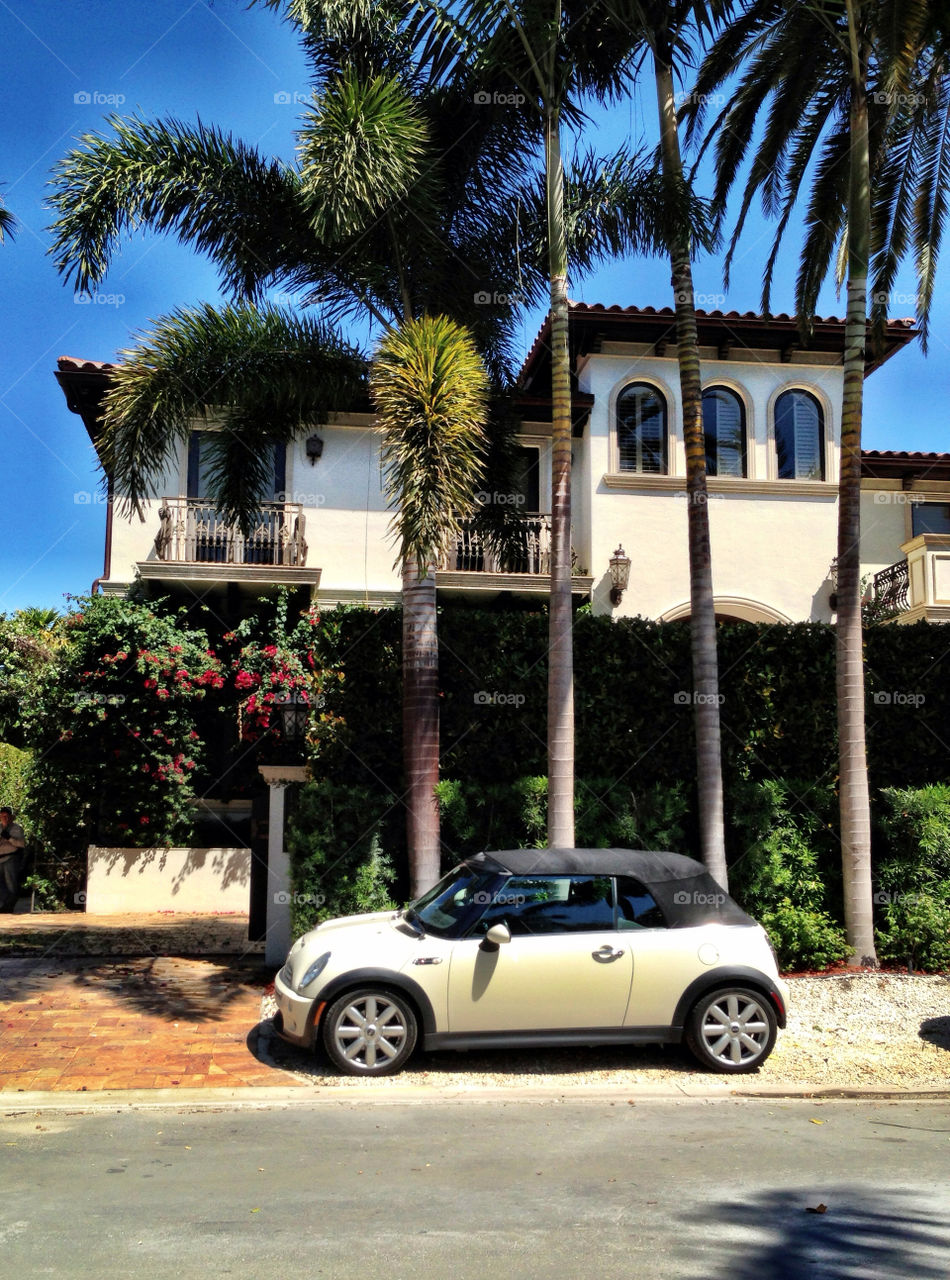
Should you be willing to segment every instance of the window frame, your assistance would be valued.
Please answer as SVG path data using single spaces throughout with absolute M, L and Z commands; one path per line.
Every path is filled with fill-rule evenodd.
M 612 407 L 612 431 L 616 474 L 633 477 L 669 476 L 673 474 L 672 467 L 673 450 L 671 437 L 672 421 L 672 400 L 669 391 L 655 380 L 641 377 L 623 383 L 614 395 Z M 625 395 L 632 390 L 642 388 L 656 397 L 662 409 L 662 421 L 660 434 L 661 450 L 661 469 L 654 471 L 628 468 L 623 465 L 620 428 L 621 404 Z M 642 436 L 639 450 L 642 459 Z
M 814 388 L 797 384 L 789 384 L 778 389 L 772 398 L 769 411 L 771 458 L 775 478 L 785 483 L 826 483 L 830 468 L 830 460 L 828 455 L 831 427 L 829 407 L 822 395 Z M 821 473 L 817 476 L 782 475 L 780 469 L 778 422 L 779 404 L 789 395 L 805 396 L 816 406 L 820 420 L 819 428 L 820 434 L 818 453 Z
M 713 478 L 738 479 L 748 479 L 750 474 L 750 452 L 749 427 L 750 415 L 745 396 L 734 386 L 721 380 L 715 380 L 702 388 L 703 431 L 705 456 L 707 461 L 707 475 Z M 715 473 L 708 470 L 709 451 L 706 442 L 706 431 L 705 412 L 707 395 L 718 392 L 723 392 L 733 397 L 739 406 L 741 442 L 741 470 L 739 474 L 725 473 L 718 470 L 718 459 Z

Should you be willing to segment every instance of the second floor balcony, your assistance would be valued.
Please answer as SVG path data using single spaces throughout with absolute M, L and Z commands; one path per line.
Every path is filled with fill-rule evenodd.
M 921 533 L 901 546 L 906 557 L 873 576 L 873 595 L 875 603 L 902 624 L 924 620 L 935 622 L 950 622 L 950 534 Z
M 551 558 L 551 516 L 546 514 L 531 514 L 514 518 L 503 539 L 493 539 L 472 521 L 464 522 L 458 535 L 448 546 L 436 573 L 438 587 L 458 590 L 499 591 L 533 594 L 547 593 L 550 586 Z M 578 569 L 576 555 L 572 550 L 572 576 L 574 594 L 587 595 L 593 580 Z
M 227 522 L 221 514 L 201 499 L 177 497 L 163 499 L 159 512 L 160 527 L 155 539 L 155 548 L 159 560 L 172 563 L 274 566 L 306 566 L 307 546 L 304 535 L 305 517 L 299 504 L 264 503 L 257 511 L 246 534 L 237 526 Z

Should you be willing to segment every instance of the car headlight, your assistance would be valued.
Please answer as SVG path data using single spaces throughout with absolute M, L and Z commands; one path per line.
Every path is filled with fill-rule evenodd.
M 312 983 L 322 972 L 326 966 L 330 958 L 330 952 L 322 953 L 322 955 L 308 967 L 297 985 L 297 989 L 301 991 Z

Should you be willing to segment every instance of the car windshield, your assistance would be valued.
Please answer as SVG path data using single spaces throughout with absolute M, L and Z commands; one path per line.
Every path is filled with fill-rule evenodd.
M 492 898 L 499 877 L 497 872 L 477 871 L 463 866 L 453 870 L 424 895 L 406 908 L 406 917 L 412 921 L 417 921 L 434 934 L 453 937 L 460 936 L 483 911 Z

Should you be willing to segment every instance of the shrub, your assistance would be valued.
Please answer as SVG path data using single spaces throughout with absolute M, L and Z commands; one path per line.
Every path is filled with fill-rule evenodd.
M 360 786 L 352 786 L 322 780 L 306 783 L 301 789 L 287 832 L 287 846 L 291 859 L 292 927 L 295 937 L 324 920 L 371 911 L 394 908 L 390 890 L 396 877 L 389 859 L 382 853 L 382 839 L 395 804 L 395 796 Z
M 815 968 L 820 969 L 846 957 L 850 951 L 843 929 L 824 912 L 794 905 L 787 897 L 779 903 L 763 911 L 758 919 L 765 929 L 776 952 L 780 968 L 784 971 Z
M 883 922 L 876 935 L 880 958 L 906 964 L 909 970 L 920 969 L 946 971 L 950 966 L 950 882 L 935 887 L 936 892 L 899 895 L 882 906 Z

